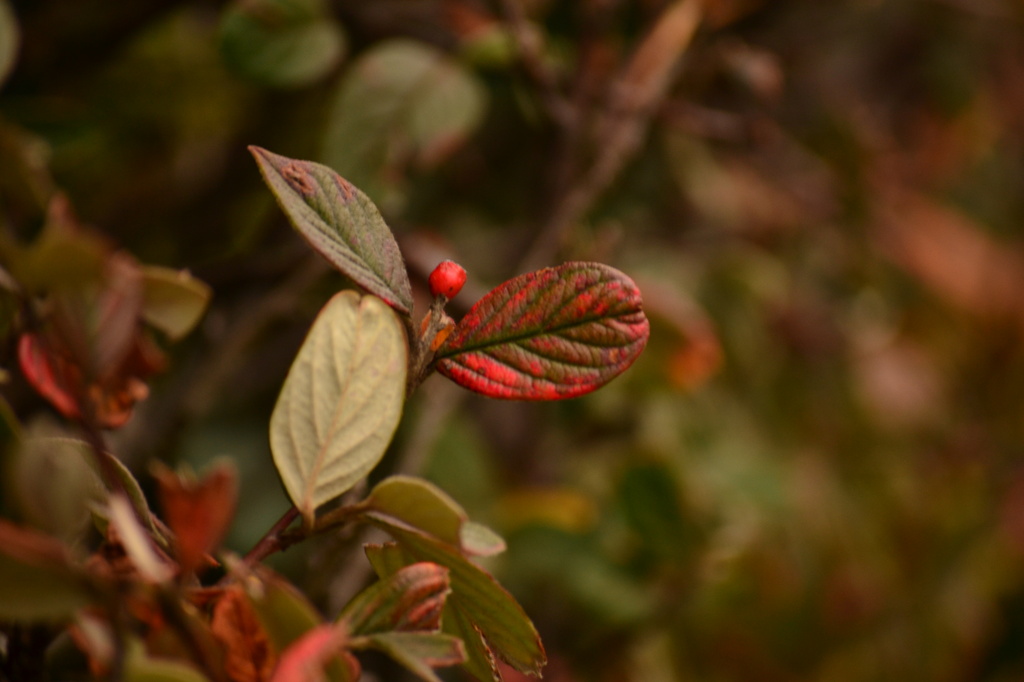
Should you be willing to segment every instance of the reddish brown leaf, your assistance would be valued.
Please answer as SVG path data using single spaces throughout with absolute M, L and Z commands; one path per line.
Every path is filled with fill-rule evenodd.
M 159 484 L 159 495 L 167 524 L 176 536 L 178 560 L 183 572 L 191 572 L 203 565 L 207 555 L 218 547 L 228 529 L 236 507 L 238 491 L 236 470 L 229 463 L 222 462 L 209 471 L 201 480 L 177 474 L 164 467 L 158 467 L 154 472 Z
M 233 682 L 262 682 L 270 679 L 276 662 L 276 658 L 266 632 L 259 620 L 243 588 L 236 585 L 226 590 L 214 607 L 211 623 L 212 634 L 223 644 L 225 651 L 225 672 Z
M 347 639 L 345 630 L 332 625 L 320 625 L 305 634 L 283 652 L 271 682 L 319 682 L 326 679 L 323 668 L 332 660 L 339 659 L 343 662 L 347 680 L 356 680 L 359 676 L 360 667 L 357 660 L 343 648 Z
M 526 400 L 555 400 L 579 396 L 599 388 L 630 366 L 644 348 L 649 334 L 649 325 L 643 311 L 640 291 L 629 277 L 615 269 L 598 263 L 574 262 L 521 275 L 498 286 L 472 307 L 437 353 L 439 371 L 464 387 L 491 397 Z
M 81 415 L 77 395 L 81 389 L 81 375 L 72 364 L 62 357 L 51 352 L 36 334 L 26 333 L 21 335 L 18 346 L 19 366 L 25 378 L 34 389 L 65 417 L 75 419 Z

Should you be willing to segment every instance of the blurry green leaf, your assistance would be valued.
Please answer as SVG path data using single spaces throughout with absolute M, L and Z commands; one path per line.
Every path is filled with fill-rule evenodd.
M 75 439 L 55 435 L 61 431 L 57 426 L 47 423 L 34 423 L 13 458 L 7 483 L 11 497 L 16 500 L 24 518 L 34 526 L 73 545 L 82 538 L 90 526 L 92 508 L 103 504 L 107 497 L 107 491 L 95 468 L 91 465 L 92 451 L 86 443 Z
M 370 635 L 359 640 L 365 640 L 366 647 L 382 651 L 424 680 L 431 682 L 441 682 L 439 677 L 433 672 L 433 668 L 457 665 L 465 661 L 465 653 L 461 640 L 455 636 L 438 633 L 409 632 L 387 632 Z
M 367 588 L 350 601 L 340 615 L 339 620 L 347 623 L 352 635 L 362 635 L 388 631 L 435 631 L 439 629 L 441 610 L 450 591 L 447 568 L 428 562 L 421 562 L 404 567 Z
M 98 286 L 102 276 L 107 255 L 109 251 L 106 244 L 93 232 L 73 229 L 63 222 L 53 218 L 52 202 L 51 213 L 39 238 L 29 247 L 20 250 L 10 264 L 11 273 L 20 284 L 30 293 L 58 290 L 67 291 L 80 291 Z M 54 199 L 65 204 L 64 199 Z
M 272 575 L 262 581 L 254 577 L 246 580 L 246 589 L 254 609 L 276 651 L 281 652 L 309 631 L 322 624 L 323 620 L 314 607 L 299 591 L 279 577 Z
M 407 360 L 405 332 L 395 313 L 376 297 L 344 291 L 334 296 L 323 308 L 312 327 L 289 372 L 270 420 L 270 438 L 274 461 L 289 494 L 308 525 L 312 523 L 316 507 L 341 494 L 369 472 L 381 459 L 397 426 L 404 401 Z
M 205 311 L 211 296 L 211 291 L 208 285 L 193 277 L 186 271 L 150 265 L 142 267 L 143 281 L 143 298 L 142 317 L 150 324 L 164 332 L 172 340 L 178 340 L 188 334 L 199 321 Z
M 7 0 L 0 0 L 0 84 L 1 86 L 14 67 L 19 49 L 20 41 L 20 35 L 16 17 Z
M 682 513 L 682 503 L 680 499 L 673 470 L 663 464 L 651 463 L 634 466 L 625 472 L 619 485 L 619 497 L 627 519 L 646 544 L 662 556 L 678 558 L 687 554 L 693 539 L 690 527 L 686 523 Z
M 124 677 L 125 682 L 209 682 L 207 678 L 190 665 L 173 659 L 151 657 L 147 655 L 141 642 L 133 640 L 128 648 L 128 654 L 125 658 Z
M 485 525 L 471 521 L 466 521 L 460 529 L 459 537 L 460 545 L 464 553 L 475 556 L 491 556 L 505 551 L 506 547 L 504 539 L 491 529 Z
M 281 653 L 270 682 L 325 682 L 325 671 L 331 680 L 342 682 L 356 682 L 360 676 L 360 667 L 357 660 L 347 650 L 347 635 L 343 628 L 322 624 L 305 634 Z M 336 673 L 329 673 L 333 667 Z
M 0 519 L 0 620 L 27 621 L 62 619 L 95 599 L 86 577 L 75 568 L 65 546 L 51 537 L 17 526 Z
M 306 86 L 324 77 L 337 66 L 345 52 L 346 42 L 342 29 L 331 17 L 326 3 L 322 0 L 236 0 L 225 13 L 221 27 L 221 50 L 227 65 L 241 75 L 268 86 L 289 88 Z
M 434 166 L 448 157 L 474 130 L 482 118 L 486 102 L 484 89 L 478 81 L 457 62 L 431 46 L 408 40 L 392 40 L 379 44 L 367 52 L 346 72 L 331 110 L 322 156 L 325 163 L 362 188 L 377 201 L 385 199 L 385 192 L 408 164 L 422 168 Z
M 253 146 L 251 151 L 265 180 L 292 224 L 317 252 L 323 256 L 337 269 L 356 283 L 403 313 L 410 313 L 413 305 L 411 287 L 401 253 L 393 235 L 374 204 L 357 188 L 326 166 L 310 162 L 290 159 Z
M 470 663 L 476 661 L 476 671 L 466 666 L 477 676 L 485 662 L 475 655 L 474 638 L 483 640 L 490 651 L 520 672 L 538 674 L 546 662 L 544 648 L 532 623 L 519 604 L 491 575 L 465 558 L 454 548 L 416 530 L 393 525 L 371 513 L 366 518 L 383 528 L 397 541 L 403 553 L 415 561 L 429 561 L 449 568 L 452 591 L 445 608 L 443 627 L 445 631 L 460 637 L 466 642 Z M 377 548 L 367 553 L 376 569 L 396 560 L 396 553 L 394 549 Z
M 513 550 L 508 556 L 506 572 L 518 593 L 528 594 L 535 591 L 537 585 L 545 585 L 556 591 L 567 604 L 583 612 L 590 620 L 622 627 L 634 626 L 651 616 L 658 604 L 655 595 L 643 579 L 633 577 L 629 572 L 611 562 L 604 549 L 595 545 L 595 538 L 541 525 L 532 525 L 518 531 L 512 544 Z
M 492 531 L 481 525 L 469 522 L 465 511 L 443 491 L 425 480 L 406 476 L 393 476 L 379 483 L 364 502 L 368 508 L 385 516 L 391 517 L 429 534 L 450 545 L 457 547 L 470 554 L 484 556 L 499 553 L 505 549 L 503 540 Z

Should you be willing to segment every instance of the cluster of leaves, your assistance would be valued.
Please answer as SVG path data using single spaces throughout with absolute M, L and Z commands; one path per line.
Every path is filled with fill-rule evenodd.
M 0 618 L 17 624 L 54 619 L 72 622 L 68 633 L 87 658 L 91 673 L 133 680 L 269 680 L 359 679 L 360 667 L 352 652 L 368 648 L 383 650 L 424 680 L 438 680 L 432 668 L 461 664 L 476 678 L 500 680 L 499 660 L 524 673 L 539 674 L 546 658 L 535 628 L 513 598 L 469 558 L 503 552 L 504 542 L 485 526 L 471 523 L 456 502 L 425 481 L 397 476 L 382 480 L 365 499 L 317 516 L 317 510 L 350 490 L 377 466 L 393 436 L 406 399 L 435 367 L 465 387 L 498 398 L 545 400 L 574 397 L 592 391 L 624 371 L 642 351 L 649 332 L 638 289 L 630 279 L 610 266 L 575 262 L 514 278 L 483 297 L 456 325 L 444 311 L 447 295 L 439 292 L 419 329 L 412 323 L 412 289 L 398 245 L 376 207 L 361 191 L 325 166 L 252 149 L 264 177 L 291 221 L 317 252 L 368 294 L 342 290 L 323 306 L 292 366 L 270 420 L 270 450 L 294 506 L 243 560 L 226 557 L 227 574 L 213 587 L 198 580 L 216 561 L 238 498 L 237 476 L 230 466 L 219 466 L 198 480 L 163 469 L 156 471 L 165 522 L 153 515 L 135 478 L 104 446 L 101 430 L 122 427 L 147 391 L 143 380 L 164 364 L 148 326 L 177 341 L 197 325 L 211 292 L 186 272 L 139 265 L 73 221 L 64 197 L 54 196 L 43 235 L 29 248 L 5 244 L 3 280 L 9 305 L 5 327 L 18 336 L 18 362 L 25 380 L 63 416 L 83 428 L 85 441 L 45 431 L 23 435 L 9 417 L 10 446 L 17 451 L 15 478 L 44 532 L 0 521 Z M 396 542 L 366 547 L 380 581 L 352 599 L 333 624 L 325 624 L 302 594 L 258 565 L 258 560 L 309 535 L 357 521 L 386 529 Z M 53 469 L 72 484 L 46 489 Z M 16 648 L 7 655 L 16 670 L 22 655 Z M 90 517 L 103 540 L 90 542 Z M 301 514 L 302 529 L 287 528 Z
M 144 261 L 190 270 L 216 290 L 201 330 L 169 348 L 170 366 L 112 444 L 134 469 L 152 457 L 201 469 L 219 454 L 235 455 L 242 494 L 225 545 L 244 553 L 290 505 L 267 445 L 266 418 L 314 313 L 346 282 L 310 256 L 261 185 L 245 147 L 250 143 L 327 164 L 365 192 L 385 215 L 406 260 L 415 308 L 431 305 L 423 285 L 435 262 L 452 257 L 471 275 L 447 309 L 456 319 L 496 284 L 554 261 L 600 261 L 630 272 L 642 288 L 652 341 L 629 373 L 586 399 L 546 404 L 484 401 L 435 377 L 409 396 L 389 450 L 351 503 L 394 472 L 420 473 L 501 534 L 509 549 L 482 562 L 531 614 L 551 659 L 544 676 L 557 682 L 711 678 L 725 680 L 1015 679 L 1020 677 L 1024 562 L 1021 307 L 1022 64 L 1021 9 L 1005 0 L 817 3 L 752 0 L 323 0 L 137 0 L 3 0 L 0 14 L 0 223 L 23 244 L 33 242 L 58 183 L 83 216 Z M 366 580 L 360 539 L 331 535 L 330 543 L 301 543 L 266 560 L 323 613 L 338 614 Z M 40 409 L 14 372 L 4 391 L 19 417 Z M 4 514 L 34 525 L 19 496 L 9 494 Z M 2 365 L 18 365 L 14 335 Z M 9 639 L 31 649 L 32 630 Z M 69 485 L 48 466 L 55 488 Z

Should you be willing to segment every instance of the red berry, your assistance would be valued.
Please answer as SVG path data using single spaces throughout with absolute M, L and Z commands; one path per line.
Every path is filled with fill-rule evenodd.
M 449 299 L 457 295 L 462 288 L 466 280 L 466 272 L 461 266 L 450 260 L 445 260 L 438 265 L 429 276 L 429 287 L 433 296 L 444 296 Z

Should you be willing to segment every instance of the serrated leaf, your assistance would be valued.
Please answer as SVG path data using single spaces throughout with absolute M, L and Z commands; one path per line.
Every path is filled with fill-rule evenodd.
M 267 184 L 293 225 L 315 250 L 322 255 L 338 270 L 357 284 L 403 313 L 410 313 L 413 305 L 410 281 L 398 245 L 375 205 L 365 194 L 328 167 L 313 162 L 294 160 L 252 145 L 251 151 Z
M 421 562 L 407 566 L 364 590 L 349 602 L 339 617 L 339 621 L 346 622 L 352 635 L 363 635 L 389 631 L 435 631 L 439 629 L 441 612 L 450 590 L 447 568 L 428 562 Z
M 15 65 L 20 43 L 20 35 L 16 17 L 7 0 L 0 0 L 0 85 L 4 82 Z
M 345 291 L 334 296 L 323 308 L 312 327 L 289 372 L 270 421 L 270 440 L 274 461 L 288 494 L 309 525 L 317 506 L 343 493 L 369 472 L 381 459 L 397 426 L 403 406 L 407 364 L 405 332 L 396 314 L 378 298 Z
M 443 630 L 467 639 L 467 655 L 478 664 L 469 670 L 479 677 L 483 667 L 490 667 L 488 663 L 480 658 L 478 649 L 470 636 L 476 631 L 487 655 L 493 654 L 520 672 L 538 675 L 546 662 L 544 648 L 534 626 L 519 604 L 491 575 L 458 553 L 456 549 L 414 529 L 390 524 L 370 513 L 366 518 L 387 531 L 399 544 L 403 554 L 415 561 L 426 561 L 439 564 L 448 568 L 452 592 L 448 599 L 443 616 Z M 397 559 L 395 551 L 385 547 L 367 551 L 375 568 L 391 566 Z
M 643 311 L 640 291 L 628 276 L 609 266 L 596 263 L 574 262 L 517 276 L 494 289 L 470 309 L 437 354 L 439 371 L 460 385 L 490 397 L 523 400 L 554 400 L 576 397 L 595 390 L 626 370 L 644 349 L 649 333 L 649 323 Z
M 337 95 L 329 114 L 322 157 L 326 163 L 360 186 L 377 201 L 385 200 L 401 179 L 410 163 L 420 168 L 432 167 L 447 157 L 472 133 L 481 120 L 486 102 L 486 91 L 476 78 L 460 64 L 436 48 L 416 41 L 402 39 L 385 41 L 369 50 L 350 66 L 340 84 Z
M 311 84 L 324 77 L 337 66 L 345 52 L 346 40 L 341 28 L 331 17 L 324 0 L 236 0 L 226 12 L 221 25 L 220 42 L 221 51 L 228 66 L 241 75 L 262 84 L 274 87 L 301 87 Z
M 158 266 L 142 266 L 143 284 L 143 292 L 142 315 L 144 320 L 164 333 L 172 340 L 179 340 L 191 331 L 199 321 L 205 311 L 211 296 L 211 288 L 203 282 L 193 277 L 186 271 Z
M 482 525 L 471 522 L 463 508 L 442 490 L 425 480 L 407 476 L 392 476 L 379 483 L 363 503 L 367 508 L 385 516 L 391 517 L 431 535 L 446 543 L 459 548 L 465 553 L 478 556 L 489 556 L 505 550 L 504 541 L 494 532 Z
M 441 682 L 440 678 L 433 672 L 433 668 L 457 665 L 465 661 L 465 650 L 459 637 L 440 633 L 410 632 L 384 632 L 365 637 L 366 647 L 382 651 L 422 679 L 431 682 Z

